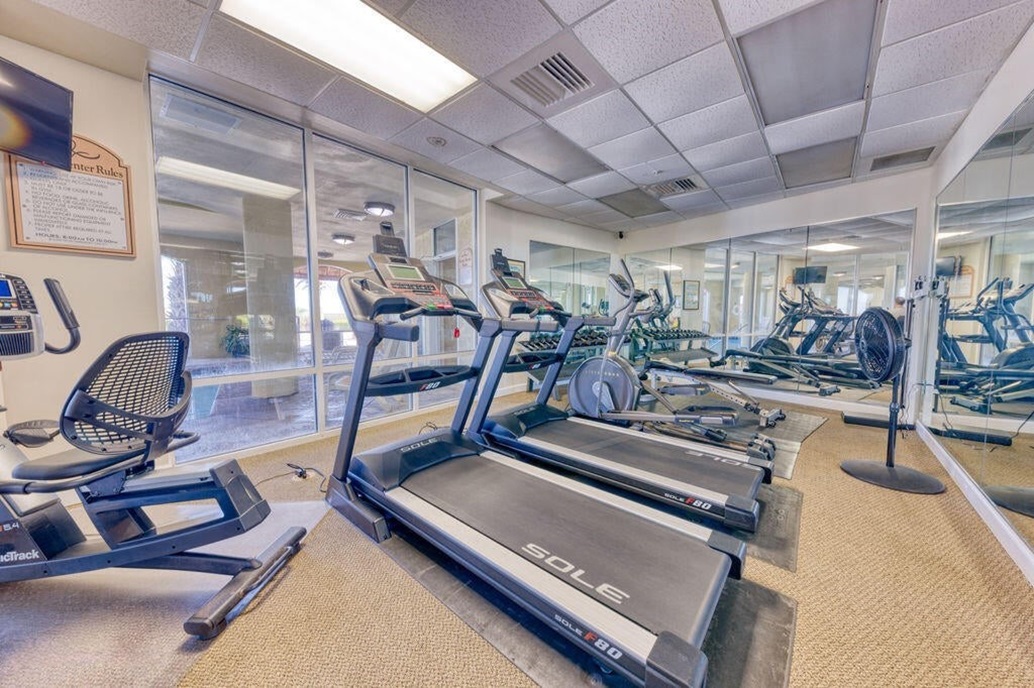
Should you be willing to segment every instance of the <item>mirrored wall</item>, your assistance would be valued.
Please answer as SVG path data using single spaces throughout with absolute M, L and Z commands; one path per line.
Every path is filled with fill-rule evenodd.
M 610 254 L 602 252 L 536 241 L 530 241 L 529 266 L 516 265 L 517 269 L 526 268 L 529 283 L 549 294 L 552 299 L 561 303 L 568 312 L 575 314 L 594 314 L 607 313 L 610 307 L 607 298 L 610 267 Z
M 1034 543 L 1034 332 L 1030 321 L 1034 315 L 1034 113 L 1034 97 L 1028 99 L 1001 127 L 957 177 L 938 197 L 937 272 L 942 278 L 936 319 L 934 325 L 937 350 L 932 408 L 928 423 L 941 436 L 940 441 L 1001 509 L 1003 514 L 1030 543 Z
M 853 341 L 855 318 L 868 307 L 880 306 L 903 318 L 908 285 L 908 269 L 914 222 L 914 210 L 827 224 L 800 227 L 628 256 L 628 263 L 637 286 L 668 302 L 661 319 L 637 324 L 639 335 L 633 335 L 633 357 L 658 357 L 691 366 L 705 365 L 745 374 L 737 383 L 760 390 L 771 389 L 815 397 L 835 396 L 845 400 L 887 405 L 891 391 L 868 381 L 858 366 Z M 672 327 L 686 335 L 678 341 L 659 341 L 651 332 Z

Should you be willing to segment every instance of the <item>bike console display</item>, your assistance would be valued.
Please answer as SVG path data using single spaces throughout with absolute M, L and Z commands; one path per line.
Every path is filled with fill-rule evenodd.
M 16 276 L 0 273 L 0 358 L 8 360 L 39 355 L 44 349 L 41 319 L 30 291 L 24 279 Z

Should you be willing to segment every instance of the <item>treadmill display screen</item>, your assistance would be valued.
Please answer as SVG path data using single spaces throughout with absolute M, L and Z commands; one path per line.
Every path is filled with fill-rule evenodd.
M 407 265 L 386 265 L 387 268 L 393 278 L 402 280 L 425 281 L 420 271 L 415 267 Z
M 13 297 L 13 294 L 10 280 L 4 279 L 0 279 L 0 298 L 9 298 Z
M 511 277 L 503 277 L 502 279 L 505 285 L 511 289 L 523 289 L 524 287 L 523 283 L 519 279 Z

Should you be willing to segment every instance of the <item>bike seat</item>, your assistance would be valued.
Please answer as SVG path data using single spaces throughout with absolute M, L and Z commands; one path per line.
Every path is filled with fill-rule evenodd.
M 20 463 L 12 471 L 12 475 L 15 479 L 49 481 L 81 477 L 100 471 L 137 456 L 143 457 L 147 447 L 141 446 L 139 450 L 130 452 L 110 455 L 97 455 L 74 449 Z

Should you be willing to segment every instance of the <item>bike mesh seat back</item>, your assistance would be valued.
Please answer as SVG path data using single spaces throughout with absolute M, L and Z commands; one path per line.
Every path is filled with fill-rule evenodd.
M 123 337 L 109 346 L 78 381 L 64 408 L 60 424 L 63 437 L 76 448 L 96 454 L 123 455 L 126 459 L 140 453 L 145 461 L 164 454 L 187 413 L 191 386 L 190 375 L 184 370 L 190 338 L 183 332 L 154 332 Z

